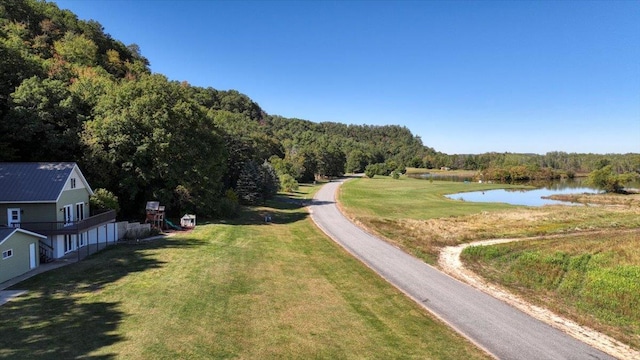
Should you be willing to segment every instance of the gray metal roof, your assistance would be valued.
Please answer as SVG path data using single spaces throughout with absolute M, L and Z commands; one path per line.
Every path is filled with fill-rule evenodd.
M 0 243 L 1 243 L 17 229 L 13 228 L 0 227 Z
M 17 232 L 40 238 L 46 239 L 46 236 L 26 230 L 19 228 L 15 228 L 0 226 L 0 244 L 2 244 L 8 237 L 12 235 L 12 233 Z
M 0 202 L 55 202 L 62 191 L 67 180 L 76 164 L 72 162 L 63 162 L 59 163 L 0 163 Z

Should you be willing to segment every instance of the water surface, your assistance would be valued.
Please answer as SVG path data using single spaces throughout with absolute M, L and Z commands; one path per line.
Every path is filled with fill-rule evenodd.
M 449 199 L 477 202 L 487 202 L 506 203 L 514 205 L 535 206 L 552 205 L 556 204 L 569 205 L 578 205 L 574 203 L 541 198 L 547 196 L 559 194 L 578 194 L 587 193 L 592 194 L 599 193 L 599 191 L 588 187 L 577 187 L 549 188 L 548 187 L 536 189 L 502 189 L 481 191 L 467 192 L 446 195 Z

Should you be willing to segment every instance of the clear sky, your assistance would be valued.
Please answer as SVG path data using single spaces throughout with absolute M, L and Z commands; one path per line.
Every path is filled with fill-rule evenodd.
M 425 145 L 449 154 L 496 152 L 541 153 L 556 151 L 595 153 L 640 153 L 640 1 L 232 1 L 54 0 L 61 8 L 73 11 L 81 19 L 98 21 L 112 37 L 126 44 L 137 43 L 143 55 L 149 59 L 152 71 L 197 86 L 239 90 L 257 102 L 268 113 L 320 122 L 329 121 L 351 124 L 404 125 L 421 138 Z

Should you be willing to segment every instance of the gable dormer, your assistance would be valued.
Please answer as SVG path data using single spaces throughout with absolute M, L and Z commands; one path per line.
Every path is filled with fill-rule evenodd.
M 83 189 L 88 187 L 84 178 L 80 172 L 78 167 L 76 165 L 70 173 L 68 178 L 64 186 L 63 191 L 77 189 Z

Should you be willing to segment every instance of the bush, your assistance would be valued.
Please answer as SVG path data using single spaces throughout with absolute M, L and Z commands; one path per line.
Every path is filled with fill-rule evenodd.
M 377 164 L 370 164 L 365 167 L 365 174 L 368 178 L 372 178 L 378 173 Z
M 238 195 L 232 189 L 228 189 L 225 194 L 225 195 L 220 201 L 218 207 L 219 212 L 222 217 L 228 217 L 226 218 L 234 217 L 238 215 L 240 211 L 240 207 L 238 199 Z
M 115 210 L 117 213 L 120 209 L 117 196 L 108 190 L 101 188 L 99 188 L 94 191 L 94 195 L 90 196 L 90 205 L 93 210 Z
M 291 192 L 297 190 L 298 190 L 299 186 L 298 182 L 290 175 L 288 174 L 284 174 L 279 177 L 280 181 L 281 190 L 287 192 Z

